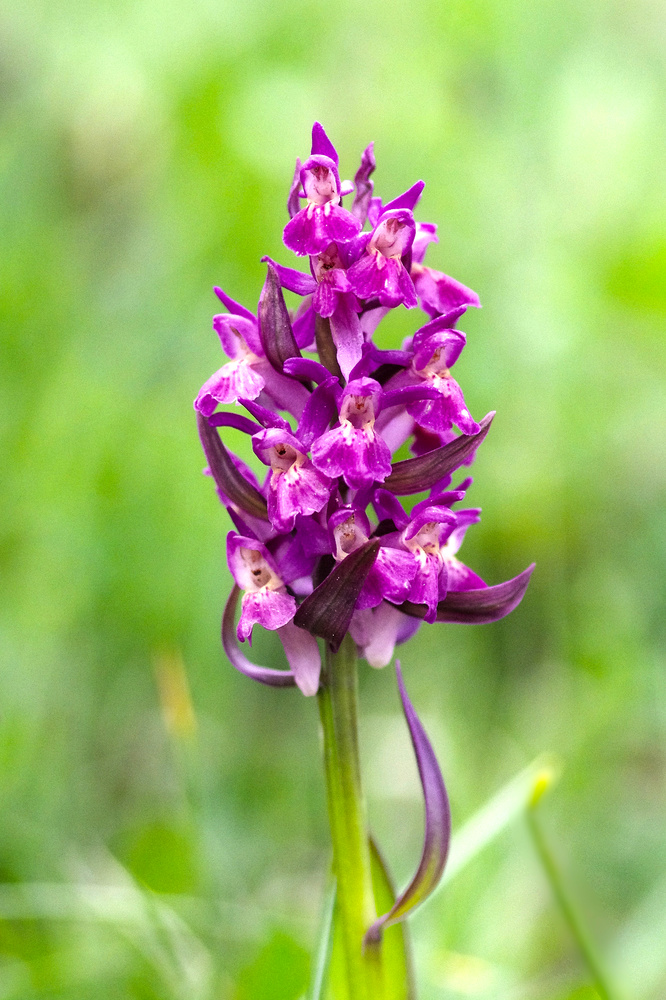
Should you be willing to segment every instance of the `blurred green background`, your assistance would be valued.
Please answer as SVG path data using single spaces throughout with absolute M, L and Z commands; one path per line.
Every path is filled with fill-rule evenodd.
M 0 492 L 0 999 L 294 1000 L 304 994 L 329 864 L 315 704 L 295 692 L 264 689 L 235 673 L 219 649 L 218 622 L 229 583 L 223 550 L 228 521 L 203 476 L 191 399 L 223 358 L 211 327 L 216 282 L 253 308 L 263 280 L 262 253 L 290 262 L 280 239 L 295 156 L 308 154 L 311 121 L 321 119 L 340 151 L 342 176 L 353 176 L 363 146 L 375 139 L 377 191 L 389 200 L 421 176 L 428 182 L 419 215 L 441 227 L 428 261 L 478 290 L 485 308 L 464 318 L 469 344 L 456 370 L 473 414 L 499 413 L 477 460 L 470 501 L 484 508 L 484 520 L 468 537 L 462 557 L 491 583 L 512 576 L 534 559 L 538 567 L 523 605 L 505 621 L 476 629 L 450 625 L 425 628 L 401 654 L 407 683 L 432 737 L 447 778 L 456 829 L 541 751 L 557 753 L 564 770 L 541 816 L 571 891 L 627 1000 L 666 996 L 666 683 L 664 675 L 666 192 L 666 18 L 657 0 L 533 1 L 481 0 L 343 3 L 137 0 L 6 3 L 0 16 L 0 275 L 2 488 Z M 588 976 L 544 879 L 519 816 L 411 921 L 421 999 L 588 1000 Z M 362 666 L 362 735 L 371 822 L 402 885 L 420 856 L 422 805 L 392 673 Z M 391 318 L 383 343 L 397 345 L 419 318 L 402 310 Z M 271 637 L 256 640 L 257 659 L 279 662 Z

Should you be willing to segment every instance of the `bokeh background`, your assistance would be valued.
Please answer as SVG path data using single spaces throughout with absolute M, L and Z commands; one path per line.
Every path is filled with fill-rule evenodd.
M 658 0 L 426 0 L 354 3 L 112 0 L 5 3 L 0 16 L 0 273 L 2 486 L 0 496 L 0 999 L 295 1000 L 305 994 L 329 860 L 315 705 L 295 692 L 263 689 L 232 671 L 220 648 L 217 628 L 229 582 L 223 552 L 228 523 L 202 473 L 191 399 L 223 358 L 210 324 L 216 282 L 252 308 L 263 281 L 262 253 L 289 262 L 280 238 L 295 155 L 308 154 L 311 121 L 322 120 L 340 151 L 342 176 L 353 176 L 363 146 L 375 139 L 377 192 L 390 199 L 421 176 L 428 182 L 419 215 L 441 227 L 428 261 L 478 290 L 485 308 L 464 318 L 469 344 L 456 370 L 476 418 L 495 408 L 499 414 L 475 465 L 471 501 L 484 508 L 484 520 L 468 537 L 463 556 L 491 583 L 538 562 L 524 605 L 505 621 L 473 629 L 448 624 L 423 630 L 401 655 L 409 690 L 426 723 L 446 774 L 457 829 L 541 752 L 557 754 L 562 777 L 542 807 L 542 821 L 565 879 L 626 1000 L 658 1000 L 666 995 L 666 683 L 664 675 L 666 192 L 666 16 Z M 420 996 L 428 1000 L 587 1000 L 595 995 L 518 814 L 412 921 Z M 362 668 L 363 749 L 371 822 L 402 885 L 419 859 L 422 805 L 393 675 Z M 401 309 L 389 322 L 382 343 L 397 345 L 419 320 Z M 276 643 L 258 638 L 257 658 L 277 663 Z

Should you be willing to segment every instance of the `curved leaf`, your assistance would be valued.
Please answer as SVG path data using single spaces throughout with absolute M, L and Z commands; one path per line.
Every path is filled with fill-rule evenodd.
M 384 927 L 402 919 L 431 894 L 439 883 L 447 859 L 451 833 L 451 822 L 449 802 L 441 772 L 431 744 L 404 687 L 399 661 L 396 661 L 396 671 L 402 704 L 415 753 L 425 801 L 425 821 L 424 844 L 421 860 L 415 876 L 390 909 L 370 927 L 365 936 L 366 946 L 380 940 Z
M 324 639 L 330 644 L 333 652 L 337 652 L 349 626 L 359 594 L 367 576 L 375 561 L 380 545 L 379 539 L 373 539 L 345 557 L 302 603 L 294 616 L 295 624 L 311 633 Z
M 248 514 L 268 521 L 266 501 L 254 486 L 248 482 L 234 464 L 215 427 L 211 427 L 207 419 L 197 411 L 197 421 L 199 434 L 205 455 L 213 478 L 220 491 L 242 510 Z
M 485 438 L 495 414 L 491 411 L 480 423 L 480 430 L 474 435 L 460 435 L 449 443 L 415 458 L 402 461 L 393 464 L 391 473 L 382 486 L 396 495 L 406 495 L 428 489 L 446 476 L 453 472 L 469 458 Z
M 524 571 L 512 579 L 496 585 L 474 590 L 462 591 L 449 591 L 445 599 L 438 603 L 436 621 L 441 622 L 468 624 L 484 624 L 499 620 L 514 610 L 521 601 L 525 593 L 535 566 L 534 562 Z M 427 613 L 427 606 L 405 601 L 399 609 L 411 617 L 424 618 Z
M 244 675 L 262 684 L 274 687 L 292 687 L 296 685 L 296 680 L 292 671 L 283 671 L 265 667 L 252 663 L 240 650 L 236 634 L 235 619 L 239 596 L 241 592 L 239 586 L 234 583 L 222 616 L 221 633 L 222 644 L 226 654 L 234 667 Z

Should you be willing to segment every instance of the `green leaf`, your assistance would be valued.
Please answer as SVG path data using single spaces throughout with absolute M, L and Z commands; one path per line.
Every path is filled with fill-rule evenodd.
M 415 1000 L 410 943 L 406 922 L 401 922 L 384 929 L 381 944 L 381 962 L 383 973 L 383 988 L 381 1000 Z M 332 912 L 332 942 L 326 937 L 326 922 L 324 918 L 317 961 L 328 947 L 329 951 L 328 967 L 325 971 L 325 989 L 319 993 L 311 992 L 308 1000 L 354 1000 L 348 993 L 344 951 L 339 923 L 339 913 L 336 905 Z M 396 893 L 384 861 L 372 837 L 369 841 L 373 890 L 377 912 L 389 911 L 396 900 Z
M 384 989 L 384 1000 L 415 1000 L 411 954 L 407 923 L 403 921 L 387 927 L 383 931 L 381 946 Z M 381 913 L 388 912 L 392 907 L 396 898 L 396 893 L 384 861 L 375 842 L 371 836 L 370 843 L 372 880 L 377 912 Z

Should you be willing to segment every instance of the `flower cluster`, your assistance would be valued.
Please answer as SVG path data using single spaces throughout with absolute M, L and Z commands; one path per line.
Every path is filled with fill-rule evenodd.
M 287 248 L 310 264 L 307 272 L 266 259 L 267 275 L 256 314 L 215 289 L 226 310 L 212 321 L 228 360 L 203 386 L 194 403 L 209 471 L 235 526 L 227 541 L 228 565 L 235 582 L 223 619 L 223 643 L 236 668 L 266 684 L 299 686 L 305 695 L 317 693 L 320 671 L 318 636 L 337 648 L 348 631 L 371 666 L 387 665 L 397 644 L 412 636 L 423 621 L 489 622 L 504 616 L 521 601 L 532 567 L 503 584 L 489 586 L 457 557 L 468 527 L 479 520 L 479 509 L 462 506 L 471 478 L 452 484 L 455 471 L 471 463 L 494 415 L 475 421 L 451 372 L 467 340 L 457 325 L 467 308 L 479 306 L 478 295 L 458 281 L 423 264 L 429 243 L 437 241 L 436 225 L 414 219 L 424 188 L 422 180 L 386 204 L 374 195 L 372 143 L 364 152 L 353 182 L 340 181 L 337 152 L 319 123 L 314 123 L 310 158 L 297 165 L 287 202 L 290 218 L 282 237 Z M 399 305 L 421 309 L 427 318 L 399 350 L 379 350 L 372 338 L 381 318 Z M 236 642 L 251 641 L 254 624 L 279 633 L 291 670 L 272 670 L 249 662 Z M 268 469 L 262 482 L 223 442 L 218 428 L 234 428 L 249 435 L 255 457 Z M 296 309 L 288 311 L 282 289 L 302 297 Z M 413 457 L 393 462 L 394 453 L 407 445 Z M 418 495 L 406 509 L 400 498 Z M 239 622 L 234 619 L 242 591 Z M 348 209 L 342 199 L 354 195 Z

